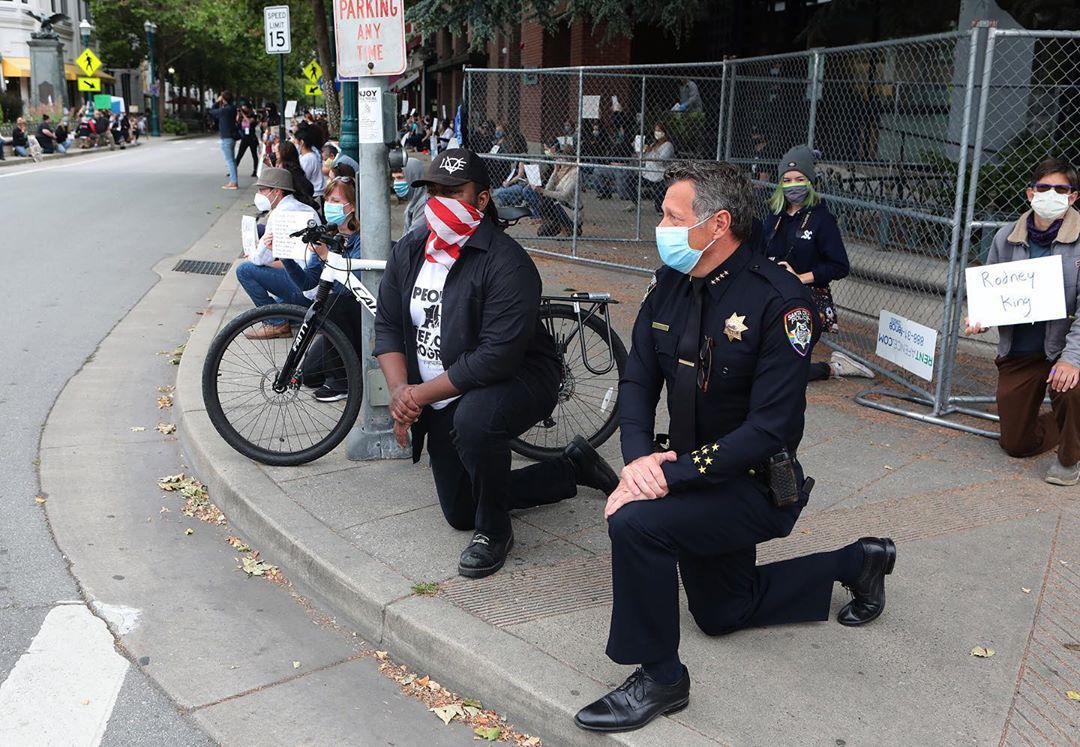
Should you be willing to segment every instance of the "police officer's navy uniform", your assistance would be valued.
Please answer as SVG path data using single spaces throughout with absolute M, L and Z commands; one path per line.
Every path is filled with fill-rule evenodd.
M 806 289 L 791 274 L 742 245 L 706 278 L 694 280 L 666 266 L 659 270 L 635 322 L 631 350 L 619 392 L 623 457 L 626 464 L 654 451 L 655 412 L 662 386 L 668 390 L 668 409 L 677 418 L 681 409 L 674 399 L 676 372 L 680 366 L 699 366 L 699 386 L 695 388 L 694 446 L 662 466 L 670 491 L 663 499 L 628 502 L 610 517 L 614 601 L 607 652 L 615 662 L 627 664 L 656 661 L 676 653 L 679 644 L 678 569 L 696 622 L 706 634 L 718 635 L 749 626 L 827 619 L 835 568 L 826 553 L 756 567 L 756 544 L 789 534 L 808 498 L 804 492 L 793 506 L 777 508 L 770 502 L 764 467 L 769 458 L 784 449 L 795 456 L 803 434 L 807 372 L 818 321 Z M 693 284 L 704 284 L 698 361 L 681 358 L 679 339 L 693 310 Z M 795 469 L 799 485 L 804 481 L 801 468 Z

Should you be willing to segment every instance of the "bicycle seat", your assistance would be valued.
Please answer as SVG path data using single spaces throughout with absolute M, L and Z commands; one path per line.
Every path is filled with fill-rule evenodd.
M 497 211 L 500 219 L 512 223 L 516 222 L 531 215 L 530 209 L 526 206 L 513 206 L 499 207 Z

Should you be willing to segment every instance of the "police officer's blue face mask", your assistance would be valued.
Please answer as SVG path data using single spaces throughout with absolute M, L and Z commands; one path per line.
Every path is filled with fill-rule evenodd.
M 715 239 L 703 248 L 699 250 L 692 248 L 689 244 L 688 234 L 690 230 L 703 224 L 713 216 L 708 217 L 689 227 L 681 226 L 657 226 L 655 230 L 656 234 L 656 241 L 661 260 L 664 264 L 681 273 L 688 274 L 692 271 L 704 253 L 714 243 Z

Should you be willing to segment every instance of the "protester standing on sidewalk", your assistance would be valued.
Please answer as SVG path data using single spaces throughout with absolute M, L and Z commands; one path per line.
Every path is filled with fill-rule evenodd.
M 735 165 L 712 162 L 678 162 L 667 169 L 663 218 L 655 233 L 662 262 L 634 324 L 631 349 L 619 390 L 620 429 L 625 467 L 604 511 L 612 546 L 613 607 L 606 654 L 618 664 L 642 664 L 618 689 L 582 709 L 574 720 L 583 729 L 614 732 L 640 728 L 657 716 L 686 708 L 690 686 L 689 672 L 679 659 L 679 574 L 695 621 L 707 635 L 722 635 L 745 627 L 827 619 L 834 581 L 840 580 L 852 591 L 853 600 L 839 611 L 838 622 L 852 627 L 878 618 L 885 605 L 884 578 L 892 569 L 897 552 L 891 539 L 866 537 L 841 549 L 757 567 L 756 545 L 790 533 L 814 487 L 795 458 L 803 434 L 808 364 L 818 325 L 808 291 L 786 271 L 756 255 L 744 242 L 751 232 L 751 185 Z M 669 393 L 670 437 L 655 434 L 655 415 L 661 387 Z
M 217 106 L 209 110 L 209 115 L 216 119 L 221 149 L 228 171 L 229 182 L 223 185 L 223 189 L 234 190 L 238 188 L 238 180 L 235 156 L 236 128 L 236 107 L 232 104 L 233 98 L 231 92 L 226 90 L 219 95 L 216 102 Z
M 480 156 L 467 149 L 450 149 L 433 159 L 424 177 L 412 185 L 428 189 L 427 227 L 414 229 L 395 244 L 379 286 L 375 352 L 391 393 L 391 412 L 398 442 L 405 447 L 408 429 L 412 429 L 414 462 L 418 460 L 426 437 L 436 489 L 445 518 L 452 528 L 475 532 L 460 558 L 458 572 L 478 579 L 501 569 L 514 541 L 509 510 L 553 503 L 576 494 L 578 483 L 610 492 L 618 479 L 583 437 L 577 437 L 559 458 L 511 471 L 510 441 L 552 412 L 557 400 L 560 374 L 554 341 L 539 318 L 541 278 L 529 255 L 495 223 L 497 212 L 491 197 L 488 172 Z
M 252 178 L 256 177 L 259 163 L 259 143 L 258 120 L 250 105 L 246 104 L 240 110 L 237 124 L 240 136 L 239 149 L 236 159 L 237 169 L 241 165 L 245 154 L 250 150 L 252 162 Z
M 1069 486 L 1080 483 L 1080 323 L 1077 319 L 1080 279 L 1080 214 L 1073 208 L 1080 188 L 1080 176 L 1073 164 L 1053 157 L 1038 164 L 1025 194 L 1031 207 L 1013 224 L 1001 228 L 996 234 L 986 262 L 990 264 L 1060 255 L 1064 273 L 1064 292 L 1067 316 L 1063 319 L 999 327 L 997 402 L 1001 433 L 999 443 L 1008 455 L 1020 458 L 1037 455 L 1057 447 L 1057 453 L 1044 478 L 1050 484 Z M 967 334 L 986 332 L 976 319 L 967 321 Z M 1049 384 L 1052 411 L 1039 413 Z
M 829 283 L 847 276 L 850 269 L 847 253 L 835 218 L 824 204 L 814 186 L 817 176 L 814 166 L 814 153 L 806 146 L 794 146 L 782 157 L 778 170 L 782 179 L 767 204 L 772 214 L 764 223 L 764 246 L 767 257 L 796 276 L 800 282 L 809 287 L 824 332 L 834 332 L 838 329 L 835 305 Z M 828 362 L 812 363 L 809 368 L 809 380 L 814 381 L 843 376 L 875 377 L 869 368 L 839 351 L 833 351 Z

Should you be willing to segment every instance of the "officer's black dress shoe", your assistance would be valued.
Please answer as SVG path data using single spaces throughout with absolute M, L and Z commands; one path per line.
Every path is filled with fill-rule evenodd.
M 595 449 L 584 437 L 577 434 L 563 452 L 563 456 L 568 459 L 573 468 L 577 484 L 598 489 L 606 495 L 610 495 L 618 485 L 619 479 L 616 473 L 606 461 L 597 453 Z
M 514 540 L 512 532 L 505 540 L 497 541 L 480 532 L 475 532 L 469 544 L 461 554 L 459 562 L 459 575 L 470 578 L 482 578 L 497 572 L 504 564 L 507 554 L 513 546 Z
M 682 678 L 674 685 L 665 685 L 651 678 L 642 668 L 638 668 L 621 686 L 602 698 L 581 709 L 575 717 L 575 723 L 581 728 L 594 731 L 611 732 L 629 731 L 643 727 L 658 716 L 670 714 L 684 709 L 688 703 L 690 684 L 689 673 L 684 665 Z
M 897 552 L 894 542 L 889 538 L 864 537 L 859 540 L 864 552 L 863 567 L 857 579 L 850 584 L 845 584 L 853 596 L 853 600 L 843 607 L 838 614 L 837 619 L 840 624 L 848 626 L 862 625 L 875 619 L 883 612 L 885 605 L 885 576 L 891 573 L 895 564 Z

